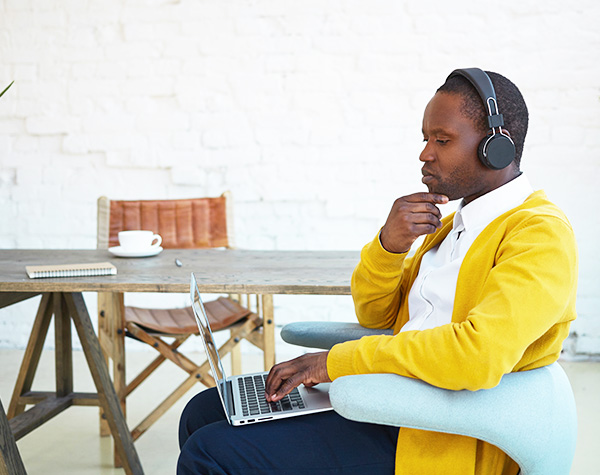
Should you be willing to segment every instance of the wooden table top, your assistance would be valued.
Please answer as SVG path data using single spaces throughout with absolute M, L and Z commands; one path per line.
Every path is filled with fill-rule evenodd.
M 329 295 L 349 295 L 351 275 L 360 258 L 359 251 L 278 251 L 167 249 L 156 256 L 144 258 L 125 258 L 115 257 L 106 250 L 32 250 L 13 249 L 0 251 L 0 292 L 189 292 L 190 272 L 194 272 L 201 292 L 210 293 L 310 294 Z M 117 275 L 109 276 L 29 279 L 25 270 L 25 265 L 72 264 L 98 262 L 109 261 L 117 267 Z M 183 265 L 179 268 L 175 263 L 175 259 L 179 259 Z

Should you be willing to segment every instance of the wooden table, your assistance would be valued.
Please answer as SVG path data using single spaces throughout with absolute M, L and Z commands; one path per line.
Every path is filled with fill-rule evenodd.
M 190 273 L 194 271 L 201 293 L 261 294 L 263 299 L 264 337 L 274 340 L 274 326 L 272 294 L 287 294 L 350 295 L 350 276 L 359 259 L 359 253 L 350 251 L 270 251 L 171 249 L 151 258 L 129 259 L 114 257 L 106 250 L 0 250 L 0 308 L 4 307 L 42 293 L 43 297 L 24 358 L 8 413 L 12 432 L 17 439 L 71 405 L 100 405 L 103 409 L 126 473 L 143 473 L 122 411 L 125 406 L 125 379 L 117 364 L 124 355 L 123 292 L 152 292 L 189 293 Z M 118 274 L 113 276 L 40 279 L 28 279 L 24 265 L 99 262 L 108 260 L 118 268 Z M 56 392 L 32 392 L 31 386 L 51 316 L 55 315 L 57 386 Z M 70 317 L 74 322 L 98 390 L 94 395 L 72 392 Z M 95 334 L 81 292 L 98 292 L 99 330 L 100 344 Z M 101 353 L 100 346 L 113 362 L 114 382 L 110 381 L 105 360 Z M 10 447 L 0 439 L 5 460 L 15 459 Z M 265 352 L 265 365 L 271 366 L 275 361 L 274 352 Z M 25 404 L 37 404 L 27 412 L 22 412 Z M 182 263 L 181 268 L 175 264 L 175 258 Z M 25 423 L 27 413 L 31 421 Z

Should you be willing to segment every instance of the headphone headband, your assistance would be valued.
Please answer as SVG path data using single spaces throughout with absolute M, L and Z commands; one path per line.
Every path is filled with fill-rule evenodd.
M 492 82 L 488 75 L 482 70 L 478 68 L 464 68 L 455 70 L 448 76 L 447 80 L 455 76 L 461 76 L 465 78 L 474 86 L 486 107 L 488 115 L 488 124 L 490 129 L 503 126 L 504 122 L 502 114 L 499 113 L 497 100 L 494 87 Z
M 482 70 L 478 68 L 455 69 L 448 77 L 447 80 L 455 76 L 461 76 L 468 80 L 475 88 L 486 107 L 488 125 L 492 135 L 484 138 L 480 144 L 478 151 L 478 155 L 482 163 L 489 168 L 497 170 L 507 167 L 515 158 L 515 146 L 513 141 L 502 129 L 504 122 L 503 116 L 499 113 L 497 100 L 495 90 L 492 82 L 489 76 Z M 498 135 L 496 132 L 497 127 L 499 131 Z

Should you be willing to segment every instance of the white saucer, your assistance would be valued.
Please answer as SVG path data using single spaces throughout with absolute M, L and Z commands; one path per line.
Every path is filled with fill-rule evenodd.
M 154 256 L 162 252 L 163 248 L 160 246 L 154 246 L 141 250 L 127 250 L 120 246 L 116 246 L 108 248 L 108 251 L 112 254 L 119 257 L 147 257 Z

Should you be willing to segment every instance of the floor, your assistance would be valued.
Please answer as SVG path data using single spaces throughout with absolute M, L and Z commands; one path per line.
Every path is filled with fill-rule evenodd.
M 99 438 L 97 426 L 97 409 L 88 407 L 73 407 L 59 415 L 38 429 L 18 441 L 18 446 L 29 475 L 43 474 L 103 475 L 122 474 L 124 470 L 112 468 L 112 444 L 109 438 Z M 579 432 L 577 450 L 571 474 L 576 475 L 600 474 L 600 397 L 600 362 L 566 362 L 560 362 L 568 374 L 575 393 L 579 417 Z M 178 452 L 176 433 L 179 415 L 186 401 L 194 395 L 197 390 L 193 389 L 145 434 L 135 443 L 146 475 L 161 475 L 174 473 Z M 175 367 L 164 366 L 151 383 L 154 389 L 144 391 L 144 386 L 130 396 L 128 408 L 128 421 L 130 425 L 136 424 L 145 415 L 144 411 L 151 407 L 152 401 L 168 395 L 165 389 L 182 381 L 184 374 Z M 6 409 L 9 402 L 13 386 L 23 353 L 18 350 L 0 350 L 0 396 Z M 54 375 L 52 351 L 44 352 L 36 377 L 34 389 L 47 390 L 52 389 Z M 74 356 L 75 388 L 80 391 L 92 391 L 93 387 L 82 352 L 76 352 Z M 142 368 L 152 355 L 145 352 L 130 352 L 128 356 L 128 368 L 132 373 L 137 368 Z M 260 368 L 260 359 L 255 355 L 249 355 L 250 362 L 244 366 L 245 372 Z

